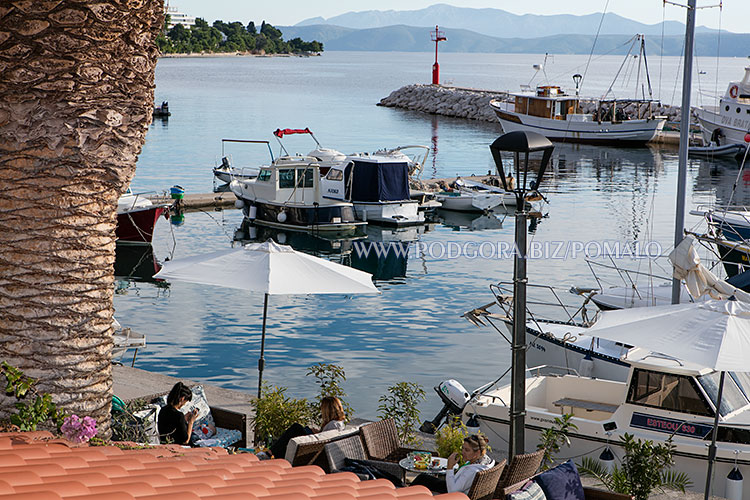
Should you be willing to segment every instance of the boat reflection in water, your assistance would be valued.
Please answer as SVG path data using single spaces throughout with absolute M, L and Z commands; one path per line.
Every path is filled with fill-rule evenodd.
M 324 256 L 330 260 L 370 273 L 375 280 L 398 282 L 407 275 L 408 256 L 412 248 L 411 243 L 416 242 L 423 233 L 428 229 L 429 225 L 416 226 L 404 228 L 388 228 L 376 226 L 368 226 L 358 232 L 359 236 L 351 237 L 326 233 L 315 234 L 307 232 L 287 231 L 261 226 L 244 221 L 234 234 L 234 240 L 244 243 L 260 242 L 272 239 L 278 243 L 288 245 L 296 250 L 318 256 Z
M 114 271 L 115 276 L 118 278 L 135 281 L 159 283 L 166 283 L 160 280 L 155 280 L 153 277 L 162 267 L 155 257 L 152 245 L 148 244 L 139 245 L 121 244 L 116 244 Z

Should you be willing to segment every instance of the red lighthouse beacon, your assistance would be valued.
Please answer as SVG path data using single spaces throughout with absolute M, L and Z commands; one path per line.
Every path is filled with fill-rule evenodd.
M 438 52 L 438 43 L 441 41 L 445 41 L 446 39 L 444 32 L 439 30 L 437 25 L 434 31 L 435 32 L 431 32 L 431 39 L 435 44 L 435 61 L 432 70 L 432 84 L 436 85 L 439 84 L 439 75 Z

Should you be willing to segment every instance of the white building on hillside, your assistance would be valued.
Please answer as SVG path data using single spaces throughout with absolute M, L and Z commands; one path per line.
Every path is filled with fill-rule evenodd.
M 168 0 L 165 5 L 165 9 L 166 13 L 170 16 L 170 20 L 167 24 L 167 30 L 171 29 L 178 24 L 182 24 L 185 28 L 189 28 L 195 25 L 195 17 L 189 16 L 186 14 L 178 11 L 178 8 L 170 6 Z

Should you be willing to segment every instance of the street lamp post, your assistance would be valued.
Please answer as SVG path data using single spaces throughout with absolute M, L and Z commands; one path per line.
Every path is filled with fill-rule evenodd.
M 538 189 L 550 159 L 554 147 L 550 141 L 543 136 L 532 132 L 515 131 L 505 134 L 497 139 L 489 146 L 504 188 L 516 195 L 514 277 L 513 330 L 511 346 L 511 388 L 509 458 L 524 453 L 525 435 L 525 394 L 526 342 L 526 256 L 527 252 L 526 229 L 528 215 L 526 197 L 527 193 Z M 501 152 L 513 152 L 513 166 L 510 172 L 515 171 L 516 185 L 512 186 L 506 177 Z M 529 154 L 538 152 L 542 154 L 541 162 L 535 180 L 529 181 Z

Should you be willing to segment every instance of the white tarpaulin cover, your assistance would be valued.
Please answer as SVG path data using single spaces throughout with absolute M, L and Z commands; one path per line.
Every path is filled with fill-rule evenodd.
M 601 312 L 599 320 L 586 332 L 592 336 L 625 343 L 668 355 L 709 368 L 721 371 L 750 371 L 750 304 L 729 300 L 707 300 L 709 301 L 662 306 L 636 308 Z
M 296 251 L 289 246 L 280 245 L 270 240 L 262 243 L 249 244 L 243 247 L 209 253 L 165 262 L 162 268 L 154 277 L 159 278 L 220 286 L 275 295 L 296 294 L 346 294 L 379 293 L 368 273 Z
M 707 294 L 714 299 L 725 299 L 731 296 L 742 302 L 750 302 L 750 294 L 745 292 L 718 278 L 708 269 L 702 265 L 701 260 L 693 245 L 694 240 L 691 236 L 687 236 L 682 241 L 670 254 L 668 258 L 673 264 L 673 277 L 684 281 L 691 296 L 697 299 Z

